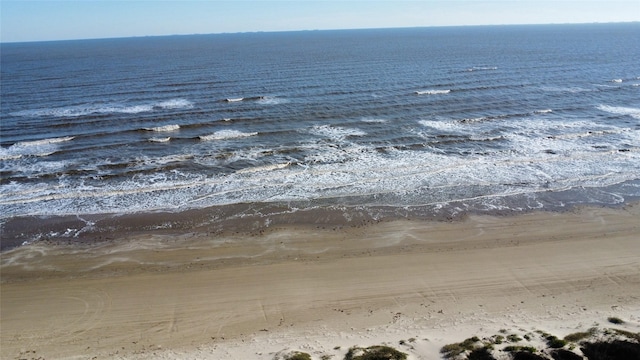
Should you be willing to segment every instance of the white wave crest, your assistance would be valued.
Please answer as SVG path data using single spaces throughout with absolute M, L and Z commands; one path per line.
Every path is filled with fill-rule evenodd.
M 201 141 L 222 140 L 240 138 L 254 136 L 258 134 L 257 132 L 243 132 L 236 130 L 221 130 L 209 135 L 198 136 Z
M 134 105 L 136 106 L 111 107 L 107 107 L 98 109 L 91 112 L 96 113 L 117 113 L 134 114 L 146 112 L 149 112 L 153 110 L 153 105 Z
M 543 110 L 537 110 L 533 112 L 536 114 L 542 114 L 554 112 L 553 111 L 552 109 L 545 109 Z
M 160 143 L 169 142 L 171 138 L 169 137 L 154 137 L 147 140 L 150 142 L 155 142 Z
M 185 99 L 170 99 L 172 100 L 163 101 L 156 104 L 156 106 L 165 109 L 174 109 L 191 108 L 193 107 L 193 103 Z
M 470 72 L 477 71 L 497 70 L 499 68 L 494 66 L 495 67 L 474 67 L 466 69 L 466 71 Z
M 24 155 L 20 154 L 11 154 L 7 149 L 3 148 L 1 148 L 0 151 L 0 160 L 4 160 L 2 161 L 9 160 L 14 160 L 19 159 Z
M 459 120 L 456 122 L 467 124 L 479 123 L 487 121 L 491 120 L 490 119 L 490 117 L 479 117 L 475 118 L 467 118 Z M 425 122 L 424 120 L 420 122 L 423 125 L 428 126 L 432 126 Z
M 66 137 L 52 138 L 46 139 L 31 141 L 18 142 L 12 146 L 20 147 L 41 146 L 43 145 L 54 144 L 70 141 L 74 139 L 76 137 L 72 136 L 71 136 Z
M 252 173 L 264 171 L 271 171 L 280 169 L 284 169 L 292 164 L 288 161 L 287 163 L 279 164 L 273 164 L 255 167 L 251 168 L 247 168 L 239 170 L 236 173 L 240 174 L 245 173 Z
M 365 136 L 367 133 L 359 129 L 348 128 L 326 125 L 319 125 L 311 127 L 310 131 L 312 134 L 330 138 L 334 140 L 343 140 L 350 136 Z
M 138 104 L 123 104 L 119 103 L 105 104 L 90 104 L 70 106 L 57 108 L 53 108 L 29 110 L 25 110 L 11 113 L 12 116 L 27 117 L 78 117 L 96 114 L 134 114 L 146 112 L 151 112 L 155 109 L 171 109 L 188 108 L 193 107 L 192 103 L 184 99 L 173 99 L 154 103 Z
M 627 115 L 632 117 L 636 119 L 640 119 L 640 109 L 636 108 L 626 107 L 615 106 L 603 105 L 599 105 L 598 108 L 600 110 L 614 114 L 621 115 Z
M 444 90 L 429 89 L 431 90 L 425 90 L 415 91 L 415 94 L 420 95 L 430 95 L 447 94 L 451 92 L 452 91 L 448 89 Z
M 228 98 L 226 99 L 225 100 L 225 101 L 230 102 L 239 102 L 244 100 L 244 98 Z
M 114 114 L 118 113 L 133 114 L 152 111 L 154 106 L 148 105 L 121 106 L 115 105 L 109 106 L 87 105 L 85 106 L 77 106 L 57 108 L 33 110 L 29 110 L 12 113 L 13 116 L 34 117 L 79 117 L 94 114 Z
M 458 131 L 461 129 L 461 125 L 459 123 L 450 121 L 425 120 L 419 120 L 421 121 L 417 122 L 423 126 L 446 132 L 449 131 Z M 479 118 L 477 119 L 471 119 L 479 122 L 486 118 Z
M 518 121 L 503 135 L 483 133 L 464 125 L 458 125 L 455 120 L 423 121 L 425 126 L 457 127 L 474 140 L 501 140 L 509 149 L 475 156 L 395 149 L 380 152 L 368 145 L 349 144 L 311 139 L 299 146 L 304 149 L 305 158 L 296 160 L 297 166 L 286 165 L 287 159 L 268 157 L 271 149 L 251 148 L 252 155 L 242 157 L 249 160 L 265 157 L 264 161 L 248 163 L 257 165 L 221 177 L 177 172 L 152 172 L 118 183 L 76 183 L 64 178 L 55 188 L 47 185 L 2 184 L 0 206 L 11 211 L 29 214 L 107 212 L 158 209 L 166 209 L 169 203 L 177 208 L 251 202 L 325 199 L 366 195 L 372 195 L 376 204 L 395 204 L 424 205 L 476 199 L 559 190 L 575 187 L 601 186 L 637 178 L 639 168 L 637 146 L 622 154 L 616 150 L 638 142 L 638 131 L 632 126 L 621 129 L 591 121 L 549 121 L 543 117 L 532 117 L 527 121 Z M 138 160 L 152 164 L 192 160 L 198 164 L 201 153 L 197 155 L 182 155 Z M 316 126 L 316 131 L 331 133 L 340 130 L 351 130 L 327 126 Z M 594 149 L 592 145 L 605 145 L 607 149 Z M 612 131 L 619 131 L 620 136 L 608 136 Z M 215 136 L 220 139 L 224 131 Z
M 180 129 L 180 126 L 176 124 L 170 124 L 172 125 L 157 126 L 159 127 L 143 128 L 148 131 L 161 132 L 166 132 L 175 131 Z
M 259 98 L 257 102 L 264 105 L 276 105 L 284 103 L 288 102 L 287 101 L 286 99 L 278 98 L 276 97 L 264 96 Z
M 172 163 L 189 161 L 189 160 L 193 159 L 193 155 L 189 154 L 178 154 L 174 155 L 169 155 L 156 158 L 152 157 L 151 158 L 145 157 L 135 159 L 139 162 L 146 165 L 164 165 Z
M 18 142 L 7 148 L 0 148 L 0 160 L 13 160 L 18 159 L 24 156 L 31 156 L 44 157 L 53 154 L 58 148 L 59 144 L 73 140 L 76 137 L 70 136 L 66 137 L 51 138 L 38 140 Z
M 611 82 L 616 83 L 621 83 L 624 81 L 621 79 L 614 79 L 612 80 L 611 81 Z

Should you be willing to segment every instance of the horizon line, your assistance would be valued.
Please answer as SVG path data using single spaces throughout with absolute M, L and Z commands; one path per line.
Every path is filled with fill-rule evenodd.
M 367 30 L 378 30 L 411 29 L 443 28 L 466 27 L 487 27 L 510 26 L 534 26 L 557 25 L 594 25 L 617 24 L 638 24 L 640 21 L 610 21 L 600 22 L 596 21 L 594 22 L 565 22 L 543 23 L 516 23 L 494 24 L 453 25 L 414 26 L 408 26 L 404 27 L 400 26 L 380 27 L 354 28 L 338 28 L 316 29 L 280 30 L 265 30 L 247 31 L 225 32 L 199 33 L 187 33 L 165 34 L 120 36 L 107 37 L 85 38 L 75 38 L 46 40 L 0 41 L 0 45 L 9 44 L 40 43 L 74 41 L 103 40 L 131 39 L 136 38 L 170 37 L 191 36 L 226 35 L 243 34 L 257 34 L 305 32 L 338 31 Z

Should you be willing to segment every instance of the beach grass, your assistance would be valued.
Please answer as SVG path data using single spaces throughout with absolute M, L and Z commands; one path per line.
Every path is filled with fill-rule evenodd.
M 377 345 L 364 348 L 355 346 L 350 348 L 345 356 L 344 360 L 403 360 L 407 359 L 407 354 L 399 351 L 391 347 L 382 345 Z
M 294 352 L 294 353 L 289 355 L 284 358 L 284 360 L 312 360 L 310 354 L 302 352 Z
M 495 339 L 501 335 L 497 334 L 486 338 L 492 340 L 484 346 L 476 341 L 477 337 L 467 339 L 459 343 L 455 343 L 443 346 L 440 352 L 445 359 L 466 360 L 487 360 L 505 357 L 501 353 L 509 353 L 512 360 L 582 360 L 584 355 L 589 360 L 636 359 L 640 359 L 640 334 L 625 330 L 607 328 L 603 329 L 593 327 L 585 331 L 576 332 L 566 335 L 563 339 L 542 330 L 535 330 L 540 336 L 538 340 L 532 344 L 522 345 L 517 344 L 497 346 Z M 516 340 L 516 336 L 508 336 L 515 344 L 523 339 Z M 499 331 L 499 334 L 506 334 L 506 331 Z M 563 348 L 569 344 L 569 349 Z

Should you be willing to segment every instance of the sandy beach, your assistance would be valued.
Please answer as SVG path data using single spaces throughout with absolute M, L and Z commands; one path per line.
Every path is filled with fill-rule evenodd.
M 620 209 L 584 208 L 562 213 L 543 212 L 511 216 L 470 216 L 458 221 L 395 220 L 341 228 L 320 228 L 309 226 L 269 228 L 264 233 L 229 235 L 142 233 L 91 245 L 54 245 L 37 243 L 2 252 L 1 277 L 1 358 L 6 359 L 155 359 L 272 359 L 291 350 L 305 351 L 315 359 L 342 359 L 348 347 L 389 344 L 409 354 L 409 359 L 439 359 L 441 346 L 473 336 L 490 336 L 501 330 L 523 333 L 538 329 L 560 336 L 595 326 L 609 326 L 607 318 L 613 316 L 626 320 L 622 328 L 636 333 L 640 331 L 640 210 L 637 203 Z

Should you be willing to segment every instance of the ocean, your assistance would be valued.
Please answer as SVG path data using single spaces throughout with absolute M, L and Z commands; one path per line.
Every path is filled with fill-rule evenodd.
M 451 218 L 470 213 L 508 213 L 538 210 L 561 210 L 583 205 L 619 206 L 640 197 L 640 23 L 612 24 L 490 26 L 222 34 L 1 44 L 0 220 L 3 249 L 38 240 L 96 241 L 118 231 L 259 231 L 278 224 L 350 224 L 396 217 Z

